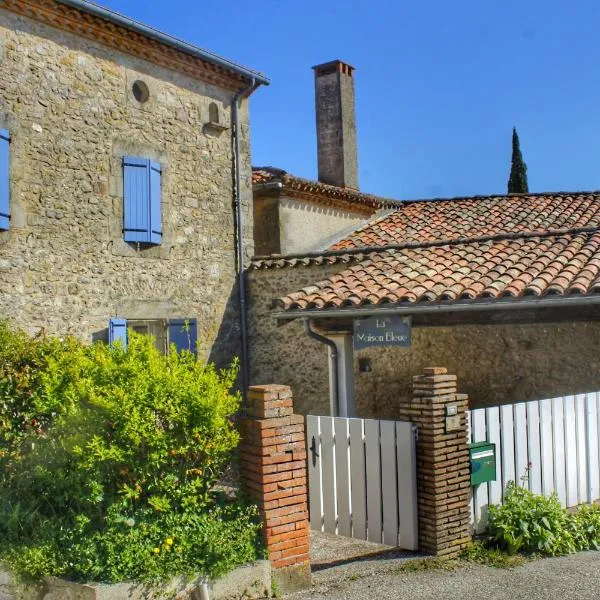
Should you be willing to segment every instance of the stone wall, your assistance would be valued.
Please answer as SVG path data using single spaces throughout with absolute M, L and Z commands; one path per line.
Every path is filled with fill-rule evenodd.
M 357 416 L 376 418 L 398 418 L 399 403 L 410 400 L 412 390 L 412 379 L 430 364 L 444 365 L 460 379 L 461 390 L 469 395 L 470 407 L 477 407 L 600 390 L 600 360 L 597 349 L 600 338 L 600 321 L 578 321 L 556 323 L 455 325 L 446 327 L 413 327 L 411 348 L 383 348 L 363 350 L 354 354 Z M 270 309 L 271 300 L 314 283 L 347 267 L 348 265 L 306 266 L 249 271 L 251 342 L 251 379 L 254 384 L 275 380 L 293 388 L 298 413 L 329 414 L 327 350 L 325 346 L 307 337 L 299 321 L 288 322 L 278 327 Z M 372 372 L 360 373 L 358 363 L 360 358 L 370 358 Z
M 44 578 L 39 584 L 27 586 L 15 582 L 10 572 L 0 563 L 0 600 L 158 600 L 166 598 L 177 600 L 196 600 L 207 595 L 213 600 L 256 600 L 267 597 L 271 592 L 271 566 L 269 561 L 261 560 L 237 568 L 222 577 L 204 584 L 204 578 L 190 579 L 177 577 L 161 585 L 128 583 L 106 584 L 88 584 L 76 583 L 51 577 Z
M 111 316 L 151 319 L 177 317 L 198 318 L 200 355 L 223 364 L 239 353 L 235 268 L 230 111 L 233 93 L 188 77 L 0 9 L 0 126 L 11 131 L 11 231 L 0 233 L 0 314 L 35 334 L 41 327 L 51 334 L 73 334 L 85 340 L 102 333 Z M 142 250 L 123 241 L 122 156 L 126 154 L 156 159 L 162 166 L 162 215 L 164 239 L 162 246 Z M 244 237 L 249 257 L 252 253 L 251 181 L 247 101 L 241 108 L 243 195 L 246 219 Z M 133 97 L 132 84 L 140 78 L 149 87 L 150 99 L 142 105 Z M 224 132 L 207 126 L 210 102 L 217 104 Z
M 248 311 L 250 366 L 250 380 L 253 385 L 261 385 L 276 381 L 291 386 L 294 392 L 295 409 L 299 414 L 328 414 L 329 399 L 327 366 L 327 347 L 308 337 L 299 321 L 287 322 L 279 327 L 271 312 L 271 303 L 273 299 L 288 292 L 313 283 L 318 279 L 341 270 L 338 264 L 327 267 L 306 267 L 248 271 Z M 327 413 L 323 412 L 327 406 Z

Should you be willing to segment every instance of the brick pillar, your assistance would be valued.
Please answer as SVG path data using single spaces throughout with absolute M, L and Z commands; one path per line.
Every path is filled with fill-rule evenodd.
M 467 437 L 466 413 L 468 405 L 468 395 L 457 393 L 457 377 L 448 374 L 445 368 L 425 368 L 424 375 L 413 377 L 413 398 L 400 406 L 399 419 L 413 421 L 418 427 L 417 456 L 417 478 L 420 550 L 440 556 L 455 556 L 470 542 L 470 470 Z
M 257 503 L 263 520 L 265 540 L 275 579 L 280 590 L 287 592 L 310 585 L 309 530 L 305 435 L 303 416 L 293 414 L 292 392 L 288 386 L 277 385 L 251 386 L 248 392 L 247 416 L 241 423 L 242 443 L 241 448 L 242 482 L 250 497 Z

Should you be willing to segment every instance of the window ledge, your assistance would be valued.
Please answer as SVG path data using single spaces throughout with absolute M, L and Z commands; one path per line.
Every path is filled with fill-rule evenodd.
M 217 122 L 208 122 L 204 124 L 203 130 L 207 133 L 215 135 L 219 135 L 223 132 L 230 128 L 228 126 Z

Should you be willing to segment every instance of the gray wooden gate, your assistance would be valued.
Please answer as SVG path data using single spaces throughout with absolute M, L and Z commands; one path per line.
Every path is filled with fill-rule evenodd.
M 417 516 L 415 427 L 407 422 L 307 415 L 307 428 L 310 518 L 311 529 L 381 543 L 410 550 L 418 549 Z

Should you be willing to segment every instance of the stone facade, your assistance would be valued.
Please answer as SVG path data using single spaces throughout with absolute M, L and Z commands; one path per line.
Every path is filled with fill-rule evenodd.
M 413 326 L 411 348 L 381 348 L 364 350 L 354 353 L 354 368 L 357 416 L 369 418 L 398 418 L 400 404 L 412 397 L 412 379 L 431 363 L 444 365 L 459 377 L 462 390 L 469 395 L 471 408 L 600 390 L 600 361 L 597 350 L 600 333 L 600 321 L 592 320 L 574 322 L 524 323 L 501 323 L 437 326 Z M 329 393 L 327 349 L 324 345 L 308 338 L 299 320 L 278 325 L 272 314 L 270 306 L 273 299 L 310 285 L 346 268 L 346 264 L 316 265 L 252 270 L 248 272 L 250 301 L 251 361 L 251 383 L 278 381 L 293 388 L 298 413 L 329 414 Z M 371 372 L 359 372 L 360 358 L 370 358 Z
M 271 313 L 271 303 L 273 299 L 288 292 L 311 284 L 318 278 L 333 274 L 339 270 L 338 264 L 327 267 L 317 268 L 289 268 L 248 271 L 248 313 L 250 368 L 250 380 L 252 384 L 260 385 L 273 381 L 283 382 L 294 390 L 295 408 L 298 413 L 329 414 L 328 367 L 327 348 L 322 344 L 308 337 L 299 321 L 295 321 L 279 326 Z
M 239 352 L 235 265 L 230 108 L 235 91 L 222 88 L 5 10 L 0 10 L 0 125 L 11 131 L 11 229 L 0 233 L 0 314 L 34 333 L 42 328 L 52 334 L 73 334 L 88 342 L 103 333 L 111 316 L 142 319 L 197 318 L 200 356 L 224 364 Z M 142 156 L 162 163 L 162 246 L 141 249 L 122 241 L 123 195 L 122 156 Z M 244 241 L 249 257 L 253 252 L 249 139 L 247 99 L 240 109 L 242 144 L 243 201 L 245 217 Z M 135 99 L 131 87 L 136 80 L 143 80 L 149 88 L 150 100 L 142 104 Z M 221 128 L 208 127 L 210 104 L 217 106 Z

